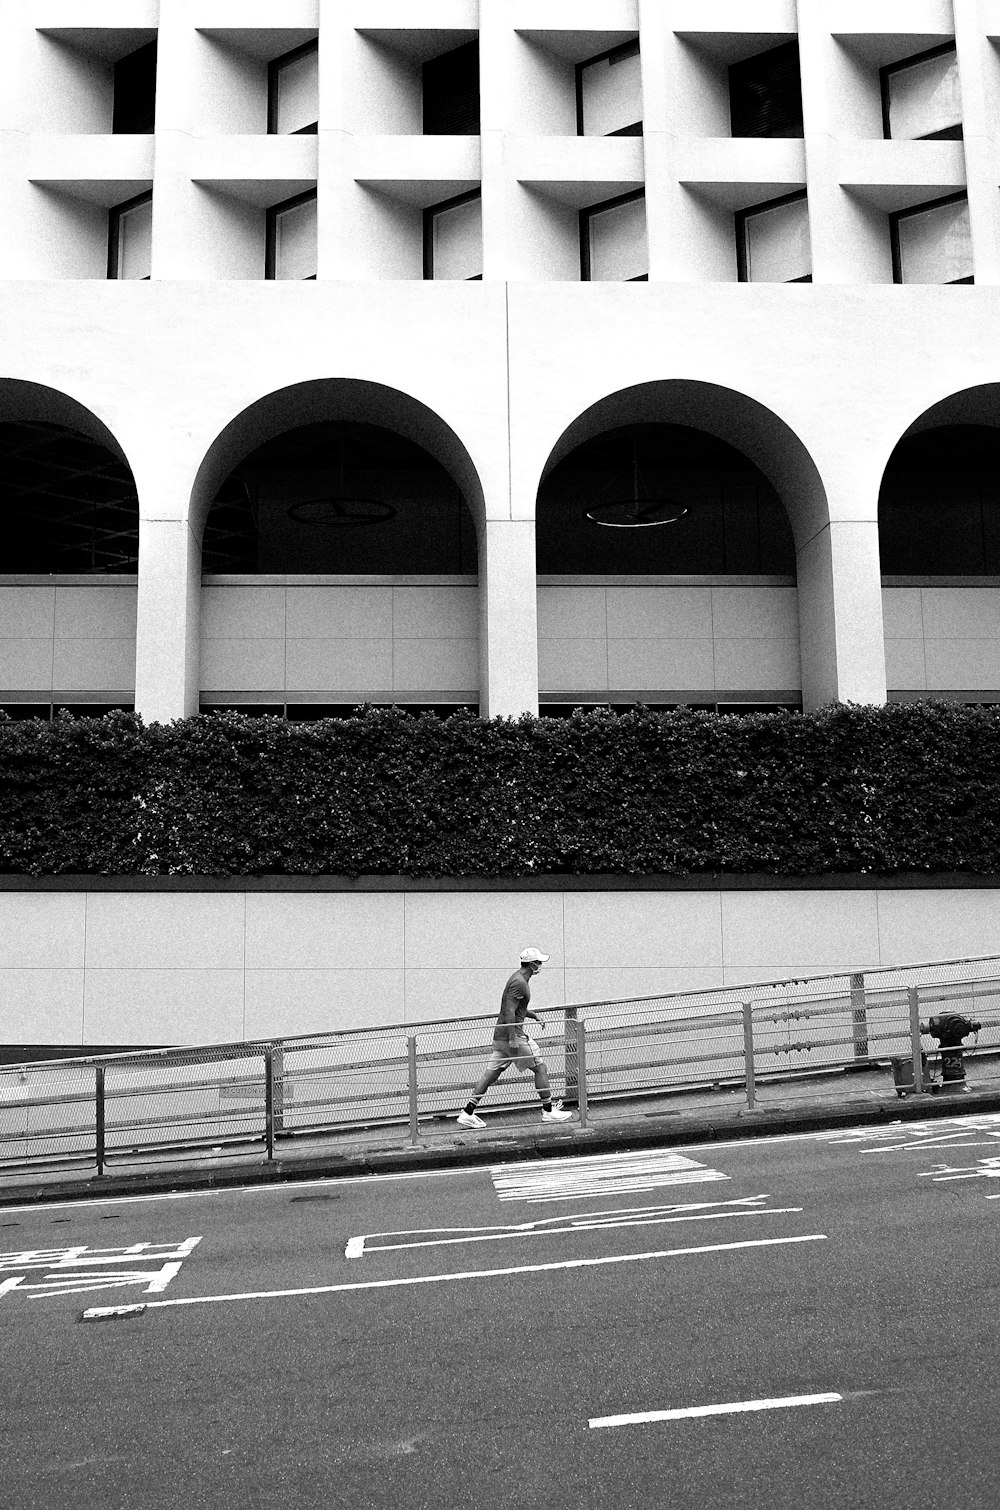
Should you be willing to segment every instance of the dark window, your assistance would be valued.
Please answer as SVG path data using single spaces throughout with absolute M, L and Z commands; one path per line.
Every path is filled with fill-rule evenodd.
M 792 41 L 733 65 L 729 69 L 731 132 L 733 137 L 780 138 L 799 138 L 803 136 L 803 125 L 798 42 Z
M 268 68 L 268 134 L 309 134 L 318 132 L 318 41 L 312 40 L 271 61 Z
M 947 43 L 880 70 L 884 135 L 886 139 L 927 140 L 957 140 L 963 137 L 960 82 L 955 44 Z
M 429 61 L 422 67 L 423 135 L 480 135 L 479 43 L 472 41 Z
M 151 134 L 154 130 L 157 55 L 157 44 L 155 40 L 119 60 L 114 67 L 114 94 L 112 131 L 116 134 Z
M 974 281 L 970 224 L 967 197 L 964 191 L 893 213 L 889 216 L 894 282 L 909 284 L 970 284 Z
M 576 65 L 577 127 L 579 135 L 642 136 L 642 91 L 639 41 L 635 39 Z
M 148 191 L 110 209 L 109 217 L 108 277 L 112 279 L 149 280 L 151 271 L 152 192 Z
M 1000 576 L 1000 429 L 983 425 L 938 426 L 906 437 L 895 447 L 882 481 L 878 507 L 881 571 L 887 575 Z
M 266 213 L 266 234 L 265 275 L 266 279 L 309 281 L 317 278 L 317 191 L 308 191 L 270 207 Z
M 423 217 L 424 241 L 424 279 L 479 281 L 482 277 L 482 238 L 481 191 L 474 190 L 425 209 Z
M 738 276 L 740 281 L 767 282 L 811 282 L 811 255 L 806 191 L 801 191 L 774 199 L 736 213 L 736 237 Z
M 582 281 L 648 281 L 648 250 L 646 232 L 644 191 L 639 189 L 586 208 L 580 212 L 581 276 Z

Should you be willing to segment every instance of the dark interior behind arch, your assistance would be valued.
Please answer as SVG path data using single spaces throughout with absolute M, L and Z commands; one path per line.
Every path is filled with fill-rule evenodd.
M 1000 575 L 1000 429 L 982 424 L 940 425 L 905 436 L 897 445 L 886 468 L 879 496 L 879 531 L 881 566 L 883 575 Z

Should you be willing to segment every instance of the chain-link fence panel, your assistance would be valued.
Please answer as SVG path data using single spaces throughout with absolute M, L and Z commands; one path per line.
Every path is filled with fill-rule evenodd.
M 108 1160 L 176 1147 L 262 1140 L 265 1135 L 265 1067 L 263 1049 L 256 1043 L 182 1051 L 116 1056 L 102 1061 L 104 1069 L 104 1147 Z
M 95 1070 L 92 1064 L 66 1060 L 0 1068 L 0 1161 L 11 1162 L 93 1157 L 96 1140 Z
M 276 1065 L 275 1120 L 276 1133 L 287 1135 L 406 1119 L 408 1115 L 409 1093 L 407 1035 L 405 1029 L 393 1027 L 300 1040 L 287 1040 L 275 1045 Z

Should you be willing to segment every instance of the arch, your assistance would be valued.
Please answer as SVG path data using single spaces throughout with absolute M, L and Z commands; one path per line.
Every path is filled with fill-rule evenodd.
M 991 383 L 949 393 L 928 406 L 899 437 L 882 467 L 879 489 L 879 522 L 881 570 L 888 575 L 1000 576 L 1000 383 Z
M 485 521 L 485 500 L 479 474 L 464 443 L 438 414 L 407 393 L 372 381 L 346 378 L 323 378 L 294 384 L 261 396 L 232 419 L 211 444 L 195 478 L 191 503 L 191 526 L 197 538 L 201 540 L 210 507 L 223 482 L 242 459 L 263 444 L 292 429 L 325 422 L 371 424 L 393 432 L 420 446 L 449 473 L 470 509 L 480 535 Z
M 64 392 L 29 380 L 0 377 L 0 497 L 9 510 L 4 569 L 19 572 L 136 572 L 138 564 L 139 506 L 133 469 L 117 437 L 93 411 Z
M 783 501 L 798 551 L 828 523 L 828 501 L 820 473 L 807 447 L 790 426 L 765 405 L 738 390 L 694 379 L 661 379 L 618 390 L 594 402 L 566 427 L 547 456 L 539 481 L 540 487 L 556 465 L 576 447 L 606 431 L 638 424 L 668 423 L 703 431 L 737 450 L 760 470 Z

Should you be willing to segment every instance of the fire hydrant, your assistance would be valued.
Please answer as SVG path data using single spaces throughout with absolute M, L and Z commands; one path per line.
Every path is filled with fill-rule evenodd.
M 929 1023 L 921 1029 L 939 1042 L 941 1053 L 942 1077 L 941 1091 L 954 1093 L 967 1091 L 963 1054 L 963 1040 L 967 1035 L 980 1032 L 981 1024 L 959 1013 L 943 1013 L 930 1018 Z

